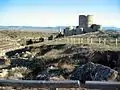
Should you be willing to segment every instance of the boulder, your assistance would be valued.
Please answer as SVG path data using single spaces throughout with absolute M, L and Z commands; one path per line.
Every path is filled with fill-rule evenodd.
M 104 81 L 115 80 L 118 74 L 118 72 L 106 66 L 99 64 L 95 64 L 91 62 L 88 62 L 88 63 L 78 67 L 76 70 L 74 70 L 70 78 L 72 80 L 76 80 L 85 81 L 83 82 L 88 81 Z
M 49 76 L 47 72 L 44 72 L 40 73 L 38 76 L 37 74 L 36 80 L 49 80 Z
M 62 71 L 60 69 L 53 67 L 55 68 L 49 68 L 48 66 L 47 70 L 44 71 L 39 73 L 36 78 L 38 80 L 63 80 L 64 79 L 61 75 Z

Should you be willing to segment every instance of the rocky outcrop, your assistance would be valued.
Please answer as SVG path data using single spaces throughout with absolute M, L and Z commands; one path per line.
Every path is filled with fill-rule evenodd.
M 10 67 L 15 67 L 17 66 L 22 67 L 26 67 L 30 69 L 32 71 L 31 74 L 27 74 L 30 76 L 25 76 L 25 79 L 34 79 L 38 76 L 37 80 L 38 78 L 40 81 L 40 78 L 44 79 L 43 76 L 46 77 L 48 77 L 50 73 L 48 72 L 47 71 L 48 76 L 45 75 L 47 74 L 42 72 L 45 71 L 48 65 L 52 64 L 57 65 L 55 66 L 59 68 L 58 69 L 62 70 L 61 74 L 59 75 L 54 75 L 55 77 L 60 75 L 67 79 L 71 76 L 70 80 L 71 79 L 84 80 L 108 80 L 108 77 L 110 81 L 112 78 L 113 77 L 117 77 L 114 75 L 117 75 L 117 72 L 112 69 L 114 69 L 118 71 L 119 73 L 118 72 L 119 78 L 120 76 L 120 71 L 118 70 L 120 67 L 120 51 L 98 51 L 94 50 L 88 46 L 86 45 L 71 45 L 60 44 L 56 45 L 51 45 L 33 46 L 29 46 L 22 49 L 17 50 L 9 52 L 6 53 L 6 54 L 11 60 Z M 82 66 L 77 68 L 76 67 L 77 65 Z M 89 62 L 94 62 L 92 63 L 87 63 Z M 74 75 L 78 75 L 79 76 L 74 76 Z M 117 79 L 120 81 L 120 78 Z M 74 68 L 76 69 L 75 71 Z M 111 74 L 110 76 L 108 75 Z M 73 73 L 73 69 L 74 71 Z M 94 64 L 95 63 L 97 64 Z M 109 67 L 106 67 L 107 66 Z M 91 68 L 93 69 L 90 69 Z M 77 73 L 79 74 L 76 74 Z
M 95 63 L 97 63 L 107 66 L 111 68 L 119 67 L 120 65 L 120 51 L 95 51 L 89 55 L 89 60 Z
M 14 79 L 18 80 L 19 79 L 23 79 L 25 76 L 27 74 L 31 71 L 25 67 L 13 67 L 15 68 L 7 69 L 2 69 L 2 71 L 0 73 L 0 79 Z
M 51 66 L 47 68 L 47 70 L 42 72 L 37 75 L 36 79 L 39 80 L 64 80 L 64 79 L 62 75 L 63 71 L 62 70 L 57 68 L 58 67 L 52 66 Z
M 117 76 L 118 72 L 106 66 L 99 64 L 95 64 L 91 62 L 88 62 L 88 63 L 78 67 L 77 69 L 73 71 L 73 73 L 70 78 L 70 79 L 74 80 L 87 81 L 85 80 L 96 81 L 104 81 L 115 80 Z

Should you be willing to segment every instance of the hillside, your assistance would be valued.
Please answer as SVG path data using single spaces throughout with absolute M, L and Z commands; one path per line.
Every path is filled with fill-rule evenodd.
M 2 38 L 15 39 L 15 40 L 19 39 L 32 38 L 43 37 L 45 37 L 51 34 L 48 33 L 40 32 L 24 31 L 21 31 L 17 30 L 19 31 L 15 30 L 3 30 L 1 31 L 0 32 L 0 37 Z
M 50 33 L 38 32 L 25 31 L 21 31 L 17 30 L 19 31 L 15 30 L 3 30 L 1 31 L 0 32 L 0 56 L 3 55 L 6 50 L 10 50 L 16 48 L 18 48 L 22 45 L 20 44 L 27 41 L 25 40 L 37 38 L 38 39 L 42 37 L 47 37 L 51 35 Z
M 120 32 L 118 31 L 109 30 L 107 31 L 100 31 L 87 33 L 78 35 L 74 35 L 70 37 L 78 37 L 89 38 L 87 37 L 92 38 L 120 38 Z
M 120 66 L 119 59 L 120 51 L 98 51 L 94 50 L 88 45 L 72 45 L 62 44 L 59 44 L 55 45 L 50 45 L 32 46 L 28 47 L 21 49 L 20 49 L 13 51 L 7 52 L 6 55 L 11 59 L 11 63 L 9 67 L 9 68 L 14 67 L 24 67 L 31 71 L 26 76 L 25 74 L 24 79 L 37 79 L 37 75 L 47 74 L 43 71 L 46 71 L 51 65 L 56 68 L 55 71 L 48 73 L 49 74 L 51 73 L 60 80 L 69 79 L 70 76 L 76 67 L 83 65 L 89 62 L 93 62 L 95 63 L 104 65 L 116 70 L 120 73 L 120 69 L 119 64 Z M 118 78 L 117 76 L 117 80 L 120 80 L 119 76 Z M 43 79 L 46 79 L 46 75 L 45 78 Z M 63 78 L 60 78 L 61 77 Z
M 31 44 L 18 49 L 6 52 L 4 56 L 0 58 L 4 58 L 6 59 L 1 59 L 1 63 L 0 68 L 1 69 L 0 78 L 5 79 L 14 79 L 19 80 L 17 79 L 28 80 L 76 80 L 76 76 L 78 76 L 77 81 L 78 80 L 84 79 L 84 75 L 86 77 L 85 80 L 90 80 L 90 81 L 94 80 L 98 80 L 103 81 L 101 80 L 110 81 L 108 80 L 115 81 L 120 81 L 120 48 L 115 46 L 113 47 L 115 48 L 104 45 L 98 45 L 86 43 L 78 43 L 80 44 L 75 43 L 71 43 L 71 44 L 64 39 L 66 38 L 57 38 L 59 39 L 47 40 L 43 42 Z M 17 31 L 18 32 L 12 31 L 2 31 L 1 35 L 11 38 L 10 40 L 16 42 L 16 40 L 25 38 L 26 40 L 26 36 L 32 38 L 42 36 L 47 37 L 51 34 L 46 34 L 33 32 L 29 32 Z M 115 35 L 119 33 L 113 32 L 92 32 L 94 33 L 89 33 L 73 36 L 70 37 L 84 37 L 84 38 L 88 37 L 92 37 L 103 38 L 103 37 L 110 38 L 117 38 L 110 35 Z M 0 40 L 3 41 L 4 44 L 4 40 Z M 11 46 L 15 47 L 12 45 L 11 45 Z M 79 77 L 79 76 L 81 76 L 83 77 Z M 80 73 L 78 74 L 75 73 Z M 101 77 L 98 76 L 103 76 Z

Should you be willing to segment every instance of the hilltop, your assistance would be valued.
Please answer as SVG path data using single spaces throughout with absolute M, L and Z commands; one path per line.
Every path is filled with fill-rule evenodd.
M 108 39 L 113 38 L 120 38 L 120 32 L 119 31 L 110 30 L 106 31 L 100 31 L 87 33 L 84 34 L 74 35 L 70 37 L 77 37 L 90 38 L 110 38 Z

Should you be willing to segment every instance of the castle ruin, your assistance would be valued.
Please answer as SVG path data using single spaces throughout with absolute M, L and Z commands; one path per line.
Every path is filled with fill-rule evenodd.
M 75 35 L 84 33 L 93 32 L 101 30 L 101 25 L 93 24 L 93 15 L 86 15 L 88 16 L 83 15 L 79 15 L 79 26 L 77 26 L 74 28 L 68 27 L 64 29 L 64 35 L 67 36 Z

